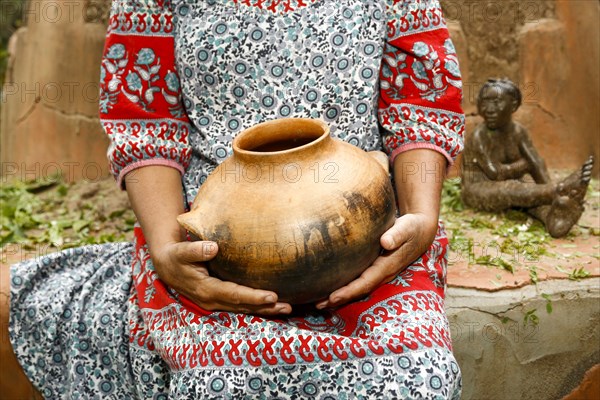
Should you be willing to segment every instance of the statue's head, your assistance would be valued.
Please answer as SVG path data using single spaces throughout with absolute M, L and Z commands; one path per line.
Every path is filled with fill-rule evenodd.
M 511 122 L 512 114 L 521 106 L 522 95 L 520 90 L 513 82 L 506 78 L 502 79 L 489 79 L 482 87 L 479 92 L 477 100 L 478 112 L 484 119 L 488 128 L 494 130 L 504 127 Z

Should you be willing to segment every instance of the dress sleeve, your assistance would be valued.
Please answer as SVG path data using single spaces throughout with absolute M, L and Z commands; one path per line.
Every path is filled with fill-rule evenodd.
M 161 0 L 113 0 L 108 30 L 101 66 L 100 91 L 100 119 L 104 129 L 110 140 L 107 154 L 111 171 L 117 180 L 118 185 L 123 189 L 123 177 L 132 170 L 146 165 L 162 165 L 172 167 L 183 173 L 189 163 L 191 152 L 188 136 L 190 129 L 190 123 L 182 105 L 179 78 L 174 66 L 174 46 L 172 14 L 168 6 Z
M 443 19 L 441 8 L 437 0 L 419 0 L 413 1 L 387 0 L 387 35 L 380 75 L 379 120 L 382 129 L 383 145 L 392 162 L 396 155 L 402 152 L 417 148 L 425 148 L 437 151 L 444 155 L 451 166 L 463 147 L 464 117 L 460 104 L 462 99 L 462 84 L 456 52 Z

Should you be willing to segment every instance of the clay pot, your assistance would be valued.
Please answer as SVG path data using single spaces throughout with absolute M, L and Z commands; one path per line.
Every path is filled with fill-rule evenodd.
M 233 142 L 233 155 L 216 168 L 200 188 L 191 210 L 177 218 L 180 224 L 203 240 L 213 240 L 219 244 L 219 254 L 207 264 L 212 275 L 247 286 L 276 291 L 281 302 L 306 303 L 326 298 L 331 292 L 358 277 L 380 253 L 380 237 L 393 224 L 395 217 L 395 199 L 387 171 L 387 157 L 383 160 L 385 167 L 363 150 L 330 136 L 328 127 L 324 121 L 308 119 L 278 119 L 257 125 L 240 133 Z

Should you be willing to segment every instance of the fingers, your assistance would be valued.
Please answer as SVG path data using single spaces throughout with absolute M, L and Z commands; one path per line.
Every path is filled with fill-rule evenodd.
M 259 305 L 272 304 L 277 302 L 277 294 L 270 291 L 255 289 L 244 286 L 231 282 L 225 282 L 213 277 L 207 277 L 203 282 L 203 290 L 207 291 L 211 297 L 220 299 L 219 303 L 234 305 L 239 305 L 243 304 L 252 305 Z
M 255 289 L 237 284 L 232 282 L 226 282 L 214 277 L 209 276 L 204 268 L 197 269 L 197 267 L 191 266 L 189 267 L 196 271 L 196 276 L 190 279 L 186 284 L 192 284 L 195 289 L 186 295 L 206 310 L 217 310 L 265 315 L 287 314 L 293 311 L 290 304 L 279 302 L 277 294 L 271 291 Z
M 205 293 L 208 308 L 247 313 L 255 313 L 271 315 L 280 314 L 286 314 L 291 312 L 291 307 L 289 304 L 277 302 L 278 297 L 276 293 L 270 291 L 255 289 L 230 282 L 225 282 L 213 277 L 206 277 L 203 282 L 202 289 Z
M 347 303 L 355 299 L 361 298 L 367 295 L 383 283 L 389 282 L 399 271 L 396 263 L 398 260 L 390 258 L 386 259 L 379 257 L 373 265 L 364 271 L 361 276 L 347 285 L 333 292 L 328 299 L 315 304 L 318 309 L 322 309 L 328 307 L 336 307 Z
M 228 308 L 226 305 L 222 307 L 226 311 L 240 313 L 257 315 L 264 316 L 272 316 L 283 315 L 291 313 L 291 305 L 282 303 L 278 303 L 273 305 L 267 306 L 260 306 L 234 307 Z
M 161 265 L 161 279 L 167 284 L 203 308 L 211 311 L 216 310 L 268 315 L 286 314 L 291 312 L 291 305 L 279 302 L 277 294 L 271 291 L 254 289 L 231 282 L 226 282 L 210 276 L 206 267 L 202 263 L 214 258 L 218 251 L 218 247 L 215 242 L 182 242 L 173 244 L 168 251 L 169 255 Z
M 207 269 L 203 263 L 215 257 L 218 251 L 217 243 L 207 241 L 199 242 L 183 242 L 171 244 L 166 252 L 167 256 L 160 259 L 161 271 L 160 276 L 163 281 L 201 307 L 211 311 L 216 310 L 266 315 L 288 314 L 292 311 L 291 305 L 277 301 L 278 297 L 276 293 L 271 291 L 255 289 L 230 282 L 226 282 L 210 276 Z
M 381 236 L 381 244 L 387 251 L 376 259 L 371 266 L 364 271 L 361 276 L 347 285 L 333 292 L 327 299 L 316 304 L 317 308 L 336 307 L 367 295 L 382 284 L 390 281 L 400 272 L 421 255 L 430 245 L 435 235 L 435 227 L 430 228 L 427 219 L 422 218 L 415 214 L 408 214 L 397 219 L 392 227 Z

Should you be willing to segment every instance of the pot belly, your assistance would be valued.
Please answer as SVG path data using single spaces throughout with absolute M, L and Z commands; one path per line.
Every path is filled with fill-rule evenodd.
M 384 185 L 381 189 L 383 196 L 374 196 L 373 200 L 353 193 L 344 193 L 336 211 L 330 210 L 310 215 L 298 215 L 294 222 L 282 217 L 275 223 L 256 224 L 253 220 L 246 224 L 239 220 L 234 224 L 224 223 L 213 229 L 209 239 L 219 243 L 219 255 L 209 263 L 211 273 L 223 280 L 232 281 L 246 286 L 275 291 L 282 301 L 298 304 L 316 301 L 326 297 L 336 289 L 348 283 L 360 275 L 375 259 L 381 252 L 379 241 L 381 236 L 394 223 L 395 211 L 391 189 Z

